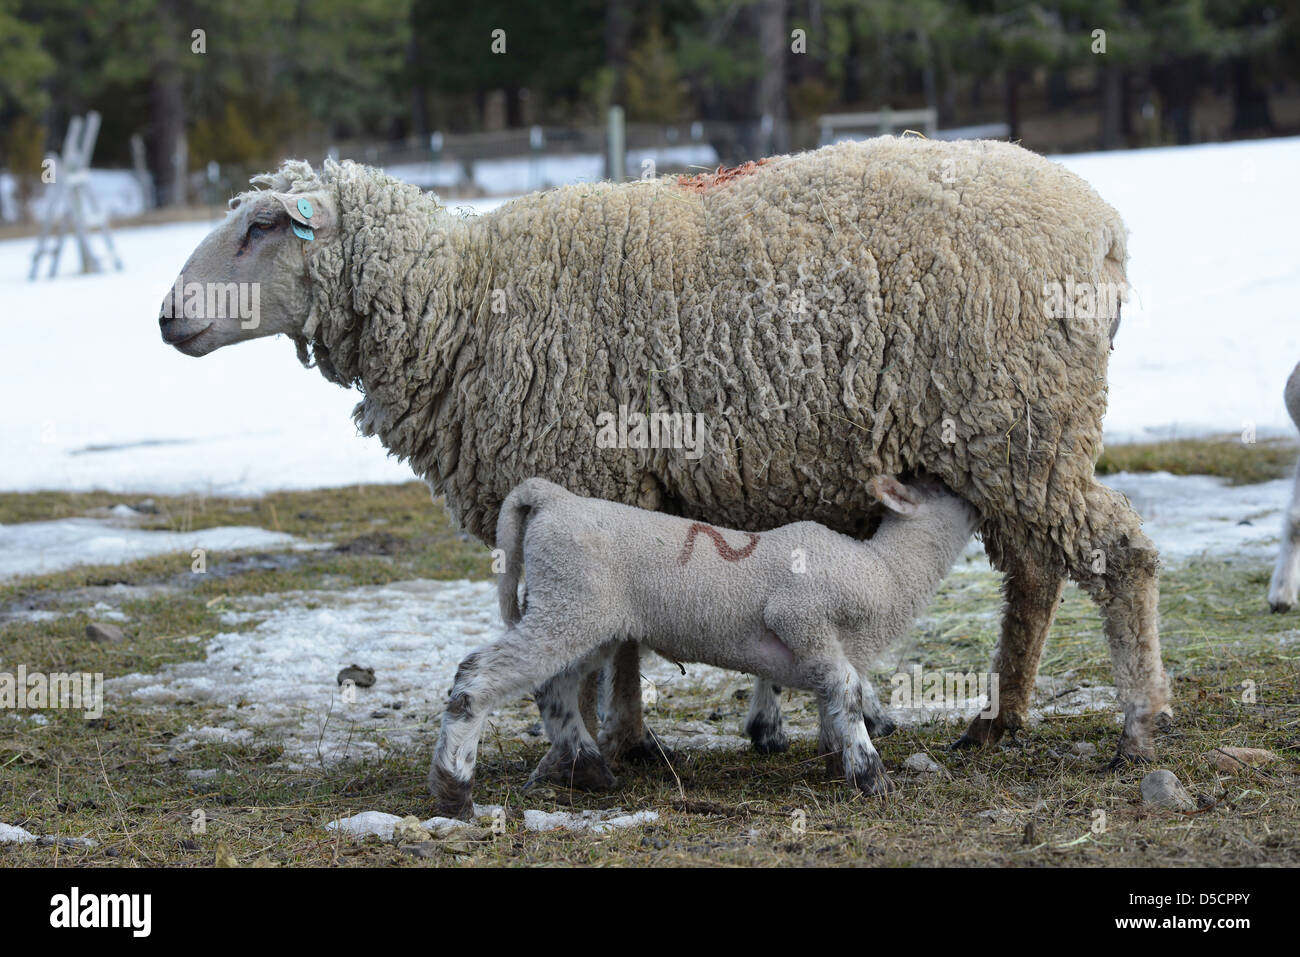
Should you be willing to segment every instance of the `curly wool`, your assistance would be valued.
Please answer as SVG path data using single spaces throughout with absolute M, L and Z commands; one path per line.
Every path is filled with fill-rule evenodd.
M 289 164 L 262 182 L 287 192 L 330 189 L 338 201 L 339 235 L 309 252 L 313 307 L 299 351 L 333 381 L 364 389 L 355 420 L 423 476 L 464 528 L 491 544 L 500 504 L 518 481 L 540 475 L 580 494 L 665 510 L 754 531 L 808 518 L 847 532 L 860 531 L 873 504 L 867 485 L 871 476 L 926 468 L 980 510 L 991 557 L 1014 545 L 1033 547 L 1047 562 L 1086 577 L 1089 554 L 1125 503 L 1091 482 L 1099 449 L 1113 317 L 1058 319 L 1044 315 L 1045 283 L 1123 283 L 1126 233 L 1119 215 L 1076 175 L 1013 144 L 882 137 L 776 158 L 705 188 L 685 188 L 672 178 L 618 185 L 578 185 L 523 197 L 482 218 L 458 219 L 416 188 L 355 164 Z M 704 455 L 694 461 L 678 449 L 597 448 L 598 415 L 630 410 L 704 414 L 708 439 Z

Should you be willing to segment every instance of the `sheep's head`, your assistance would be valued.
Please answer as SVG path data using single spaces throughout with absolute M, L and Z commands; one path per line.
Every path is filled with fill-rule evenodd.
M 304 164 L 290 164 L 280 171 L 253 180 L 273 188 L 243 193 L 231 200 L 226 220 L 211 232 L 191 255 L 161 307 L 159 321 L 163 341 L 188 355 L 199 357 L 232 343 L 281 333 L 301 338 L 311 309 L 309 258 L 315 249 L 329 242 L 337 227 L 336 193 Z

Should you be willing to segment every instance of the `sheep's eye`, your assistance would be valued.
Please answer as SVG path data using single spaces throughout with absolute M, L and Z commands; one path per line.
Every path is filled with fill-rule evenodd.
M 267 233 L 271 232 L 275 227 L 274 223 L 263 221 L 255 221 L 249 226 L 248 233 L 249 238 L 259 238 Z

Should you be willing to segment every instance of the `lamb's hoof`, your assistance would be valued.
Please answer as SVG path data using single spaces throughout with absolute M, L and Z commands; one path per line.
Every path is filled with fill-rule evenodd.
M 1162 733 L 1168 733 L 1173 730 L 1175 724 L 1172 710 L 1166 709 L 1158 713 L 1155 719 L 1155 728 Z
M 871 716 L 864 716 L 865 725 L 869 735 L 873 739 L 886 737 L 898 730 L 896 723 L 886 715 L 882 714 L 878 719 Z
M 1272 613 L 1285 613 L 1291 611 L 1295 604 L 1295 599 L 1269 596 L 1269 605 Z
M 435 798 L 435 815 L 442 817 L 463 820 L 473 820 L 472 780 L 462 780 L 450 774 L 436 770 L 429 772 L 429 787 Z
M 616 786 L 617 780 L 602 754 L 594 748 L 580 748 L 576 754 L 572 750 L 554 745 L 531 774 L 525 787 L 531 787 L 543 782 L 557 787 L 588 791 L 608 790 Z
M 845 772 L 842 752 L 838 751 L 833 751 L 825 753 L 825 762 L 827 778 L 833 780 L 845 778 Z
M 759 715 L 750 719 L 745 726 L 745 733 L 750 739 L 753 750 L 761 754 L 783 753 L 788 751 L 790 744 L 779 716 L 773 722 L 765 715 Z
M 867 795 L 875 797 L 885 797 L 896 788 L 888 775 L 878 754 L 873 753 L 858 769 L 848 775 L 849 782 L 859 791 Z

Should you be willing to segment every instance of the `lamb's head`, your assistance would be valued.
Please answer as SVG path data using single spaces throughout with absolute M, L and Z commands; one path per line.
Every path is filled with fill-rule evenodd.
M 230 201 L 227 218 L 204 239 L 187 261 L 161 307 L 159 319 L 162 340 L 185 354 L 198 357 L 235 342 L 283 333 L 302 340 L 312 306 L 310 260 L 336 236 L 338 219 L 336 188 L 322 175 L 313 173 L 309 164 L 289 161 L 277 172 L 253 178 L 252 183 L 270 187 L 240 194 Z
M 937 478 L 922 474 L 913 477 L 906 485 L 893 476 L 878 475 L 870 481 L 871 493 L 893 514 L 893 521 L 903 525 L 924 523 L 934 525 L 942 537 L 950 537 L 963 543 L 974 533 L 980 522 L 979 512 L 966 501 L 951 491 Z

